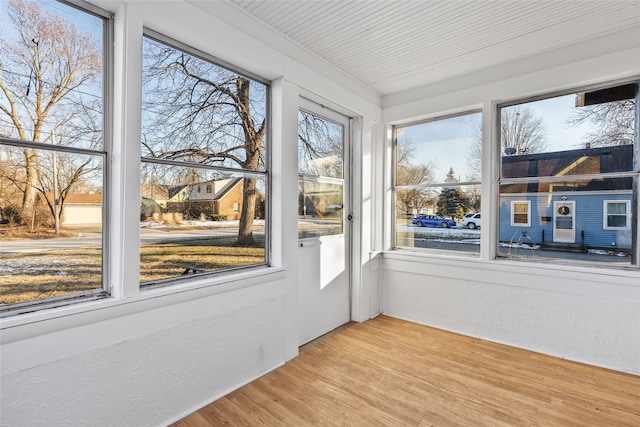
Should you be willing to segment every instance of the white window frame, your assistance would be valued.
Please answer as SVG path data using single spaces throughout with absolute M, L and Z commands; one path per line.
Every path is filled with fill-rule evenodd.
M 480 252 L 476 253 L 453 250 L 429 248 L 420 248 L 398 245 L 397 241 L 395 216 L 397 212 L 396 199 L 396 194 L 397 190 L 423 188 L 421 189 L 438 188 L 452 186 L 451 183 L 440 181 L 423 184 L 403 186 L 397 184 L 397 148 L 398 144 L 397 139 L 397 132 L 398 128 L 406 128 L 431 122 L 437 122 L 459 117 L 470 116 L 476 114 L 480 114 L 480 123 L 484 125 L 486 112 L 483 108 L 466 108 L 451 114 L 441 114 L 424 120 L 394 125 L 391 129 L 393 151 L 391 168 L 392 174 L 392 186 L 391 209 L 393 221 L 391 225 L 391 237 L 392 247 L 396 250 L 403 250 L 420 251 L 436 253 L 452 253 L 461 256 L 480 256 Z M 454 186 L 464 187 L 477 186 L 483 193 L 487 184 L 483 185 L 483 174 L 482 170 L 485 166 L 481 158 L 481 170 L 478 180 L 454 182 Z M 457 223 L 461 225 L 463 216 Z M 480 149 L 484 152 L 484 146 Z M 418 211 L 416 214 L 421 215 Z
M 272 145 L 270 141 L 272 128 L 271 118 L 271 82 L 264 78 L 216 58 L 194 47 L 148 28 L 143 28 L 143 38 L 156 42 L 199 59 L 220 68 L 229 70 L 263 85 L 266 87 L 266 96 L 265 103 L 267 127 L 265 138 L 267 139 L 265 157 L 266 167 L 262 170 L 250 170 L 243 167 L 232 167 L 202 164 L 151 158 L 144 156 L 140 157 L 140 166 L 146 163 L 224 171 L 244 176 L 251 176 L 265 180 L 265 194 L 266 206 L 264 231 L 265 235 L 264 259 L 262 263 L 210 271 L 200 272 L 196 271 L 192 274 L 166 278 L 147 282 L 138 282 L 138 291 L 153 289 L 157 287 L 169 287 L 181 284 L 185 282 L 198 280 L 198 277 L 208 277 L 234 274 L 242 270 L 250 270 L 263 269 L 271 265 L 271 217 L 270 213 L 271 199 L 271 169 L 269 165 L 271 157 L 270 151 Z M 204 191 L 208 194 L 214 194 L 213 184 L 205 184 Z
M 531 227 L 531 200 L 515 200 L 510 203 L 511 208 L 510 215 L 511 222 L 511 226 L 516 227 Z M 527 222 L 523 223 L 515 222 L 515 215 L 516 213 L 514 207 L 517 204 L 527 204 Z M 518 214 L 523 214 L 519 212 Z
M 631 205 L 629 200 L 603 200 L 603 229 L 608 230 L 631 230 L 631 211 L 630 207 Z M 625 220 L 626 225 L 623 227 L 618 227 L 608 226 L 608 218 L 610 214 L 608 212 L 608 206 L 611 204 L 625 204 Z M 617 216 L 621 216 L 622 215 L 614 214 Z
M 497 162 L 498 184 L 496 188 L 497 196 L 499 201 L 506 197 L 529 197 L 522 192 L 519 196 L 501 192 L 502 185 L 538 183 L 549 183 L 550 188 L 557 182 L 578 182 L 582 180 L 605 179 L 609 178 L 618 179 L 633 179 L 637 183 L 640 178 L 640 170 L 636 164 L 628 170 L 609 172 L 591 172 L 587 171 L 573 174 L 561 174 L 549 176 L 526 176 L 504 177 L 502 168 L 501 137 L 500 130 L 502 109 L 518 105 L 525 105 L 531 102 L 547 100 L 557 97 L 571 95 L 577 96 L 583 93 L 611 89 L 622 86 L 640 85 L 638 77 L 616 81 L 605 81 L 591 85 L 576 85 L 571 88 L 556 92 L 552 91 L 542 92 L 534 96 L 517 98 L 492 104 L 492 112 L 494 116 L 492 149 L 497 151 L 493 160 Z M 638 216 L 636 212 L 636 198 L 634 197 L 628 206 L 627 215 L 627 227 L 606 227 L 606 204 L 603 213 L 603 229 L 610 230 L 639 230 Z M 632 267 L 636 269 L 640 268 L 640 252 L 638 243 L 634 233 L 631 250 L 631 263 L 622 268 Z M 559 257 L 554 258 L 549 257 L 550 261 L 558 264 L 571 265 L 569 264 L 582 265 L 588 262 Z M 509 254 L 501 253 L 498 245 L 497 256 L 517 260 L 535 261 L 536 257 L 527 255 L 519 257 L 513 257 Z M 510 227 L 531 227 L 531 212 L 529 212 L 529 225 L 514 223 L 512 201 L 510 216 Z M 638 140 L 637 133 L 638 121 L 636 112 L 635 118 L 636 133 L 633 144 L 634 156 L 638 157 Z M 601 192 L 610 192 L 603 197 L 614 197 L 612 190 L 601 190 Z M 610 264 L 595 262 L 603 267 L 616 267 Z M 637 111 L 640 97 L 636 92 L 635 98 Z M 498 226 L 496 232 L 499 236 L 502 228 Z M 622 200 L 611 200 L 616 203 Z
M 0 141 L 5 145 L 17 147 L 29 148 L 45 152 L 77 154 L 102 158 L 103 169 L 102 173 L 103 191 L 102 201 L 101 248 L 102 253 L 100 266 L 101 270 L 101 288 L 65 295 L 28 301 L 0 306 L 0 318 L 10 317 L 36 312 L 47 309 L 63 307 L 84 302 L 106 299 L 111 296 L 110 278 L 111 272 L 109 252 L 110 248 L 109 230 L 110 218 L 109 214 L 112 203 L 112 198 L 109 183 L 111 179 L 113 135 L 113 112 L 114 98 L 112 94 L 113 82 L 114 52 L 114 14 L 97 6 L 85 2 L 71 1 L 67 3 L 61 1 L 65 6 L 75 9 L 81 14 L 93 16 L 102 20 L 102 32 L 100 41 L 102 50 L 102 139 L 103 143 L 101 149 L 81 148 L 70 146 L 54 146 L 31 141 L 0 137 Z

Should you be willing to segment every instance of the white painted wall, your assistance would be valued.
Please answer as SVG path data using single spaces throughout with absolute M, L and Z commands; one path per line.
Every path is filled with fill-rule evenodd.
M 482 246 L 480 256 L 475 258 L 392 250 L 391 233 L 386 233 L 382 266 L 383 312 L 389 315 L 464 334 L 582 362 L 640 375 L 640 275 L 637 269 L 619 270 L 585 266 L 569 266 L 524 262 L 520 263 L 495 259 L 497 220 L 497 187 L 492 184 L 498 172 L 498 155 L 496 151 L 494 105 L 499 102 L 552 93 L 586 85 L 640 76 L 640 41 L 635 33 L 625 33 L 571 47 L 485 72 L 447 81 L 407 93 L 390 96 L 383 100 L 385 122 L 400 123 L 481 107 L 483 111 L 483 211 Z M 390 181 L 385 188 L 386 205 L 390 212 Z M 391 229 L 392 217 L 385 222 Z M 392 167 L 388 160 L 387 171 Z
M 111 318 L 11 342 L 3 342 L 2 349 L 1 425 L 6 426 L 56 425 L 83 426 L 143 426 L 162 425 L 194 410 L 283 363 L 285 313 L 283 280 L 279 279 L 206 297 L 202 297 L 164 307 L 118 316 L 118 307 L 104 308 L 104 315 L 115 314 Z
M 607 271 L 596 272 L 558 267 L 524 265 L 505 261 L 491 263 L 476 259 L 462 260 L 436 256 L 428 257 L 386 252 L 383 257 L 383 312 L 392 316 L 463 334 L 581 362 L 636 374 L 640 374 L 640 291 L 637 274 L 613 274 Z

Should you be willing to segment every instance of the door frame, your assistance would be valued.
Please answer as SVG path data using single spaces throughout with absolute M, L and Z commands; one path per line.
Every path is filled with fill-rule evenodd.
M 553 206 L 553 241 L 561 243 L 575 243 L 576 239 L 575 237 L 576 227 L 576 204 L 574 200 L 555 200 Z M 570 229 L 557 229 L 557 218 L 560 216 L 570 216 L 572 228 Z M 569 212 L 563 215 L 560 211 L 564 207 L 569 207 Z

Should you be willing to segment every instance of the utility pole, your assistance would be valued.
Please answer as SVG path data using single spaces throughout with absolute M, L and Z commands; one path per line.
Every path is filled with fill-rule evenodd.
M 58 182 L 57 157 L 57 153 L 54 149 L 53 154 L 52 162 L 53 176 L 53 205 L 54 227 L 54 233 L 59 235 L 60 227 L 59 201 Z M 55 130 L 52 131 L 51 139 L 52 145 L 55 145 Z

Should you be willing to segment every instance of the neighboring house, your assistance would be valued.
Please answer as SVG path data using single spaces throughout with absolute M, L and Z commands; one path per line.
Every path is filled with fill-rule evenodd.
M 500 240 L 504 242 L 527 242 L 567 249 L 578 249 L 599 248 L 631 250 L 632 246 L 631 223 L 631 206 L 633 202 L 633 179 L 626 177 L 603 177 L 599 174 L 629 171 L 633 169 L 633 145 L 590 148 L 528 155 L 508 156 L 502 158 L 503 178 L 557 177 L 568 176 L 567 183 L 555 179 L 550 182 L 532 180 L 524 183 L 502 185 L 500 192 Z M 593 178 L 574 180 L 570 176 L 594 174 Z
M 68 194 L 65 200 L 64 208 L 62 213 L 61 222 L 64 225 L 91 224 L 98 224 L 102 222 L 102 194 L 90 193 L 88 194 Z
M 102 194 L 96 193 L 71 193 L 66 196 L 61 214 L 61 225 L 100 224 L 102 221 Z M 53 201 L 53 193 L 49 192 L 44 195 L 49 201 Z M 39 204 L 42 208 L 46 206 L 46 202 L 42 199 L 40 194 Z
M 236 220 L 240 218 L 243 195 L 242 191 L 243 185 L 243 178 L 227 178 L 174 187 L 169 189 L 169 198 L 167 202 L 167 210 L 170 212 L 182 212 L 191 217 L 197 217 L 203 213 L 208 216 L 213 215 L 222 215 L 231 220 Z
M 140 188 L 140 194 L 141 198 L 140 207 L 140 219 L 143 221 L 155 215 L 159 216 L 162 212 L 166 212 L 167 204 L 169 197 L 169 191 L 166 186 L 157 184 L 142 184 Z
M 156 184 L 142 184 L 140 188 L 141 198 L 143 200 L 151 200 L 158 206 L 162 209 L 166 209 L 168 198 L 169 200 L 169 187 L 164 185 Z

